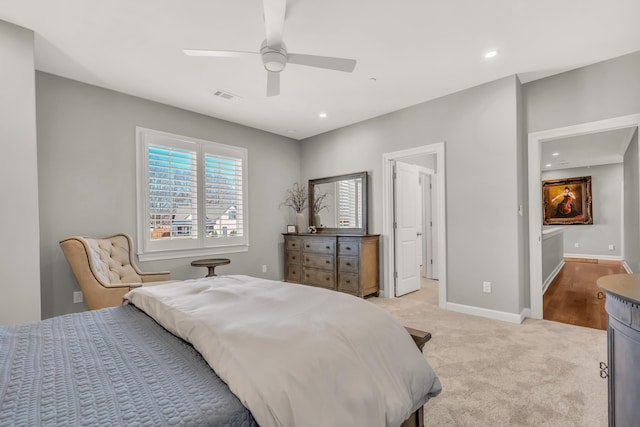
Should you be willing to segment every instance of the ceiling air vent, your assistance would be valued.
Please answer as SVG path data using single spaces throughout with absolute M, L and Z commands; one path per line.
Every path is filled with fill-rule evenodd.
M 218 89 L 216 89 L 213 93 L 213 95 L 222 98 L 226 100 L 235 100 L 240 99 L 240 97 L 229 92 Z

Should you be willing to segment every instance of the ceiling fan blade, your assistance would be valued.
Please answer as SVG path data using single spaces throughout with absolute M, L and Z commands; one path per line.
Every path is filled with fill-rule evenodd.
M 268 97 L 272 96 L 276 96 L 280 94 L 280 72 L 268 72 L 267 79 L 267 95 Z
M 183 51 L 187 56 L 208 57 L 239 57 L 249 55 L 254 55 L 259 54 L 258 52 L 236 51 L 215 50 L 195 49 L 184 49 Z
M 263 0 L 265 26 L 267 46 L 279 50 L 282 44 L 286 9 L 286 0 Z
M 288 63 L 315 67 L 347 72 L 352 72 L 356 65 L 356 60 L 350 59 L 331 57 L 311 55 L 291 53 L 287 53 L 287 57 Z

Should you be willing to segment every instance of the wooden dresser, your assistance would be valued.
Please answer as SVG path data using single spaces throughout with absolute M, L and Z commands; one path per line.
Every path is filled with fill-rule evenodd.
M 379 235 L 341 234 L 284 234 L 285 281 L 310 285 L 343 292 L 362 297 L 374 294 L 377 296 L 379 291 Z
M 608 366 L 601 363 L 601 376 L 608 379 L 609 405 L 609 426 L 637 426 L 640 418 L 640 408 L 637 403 L 640 395 L 640 274 L 618 274 L 600 277 L 597 281 L 598 286 L 606 292 L 606 310 L 609 316 L 608 321 Z

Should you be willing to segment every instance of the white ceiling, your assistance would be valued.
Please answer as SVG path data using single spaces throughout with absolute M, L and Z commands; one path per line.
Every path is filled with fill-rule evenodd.
M 546 141 L 541 144 L 541 171 L 593 166 L 606 164 L 619 163 L 623 161 L 624 154 L 637 128 L 637 126 L 619 129 Z
M 266 73 L 259 58 L 197 58 L 184 56 L 183 48 L 257 51 L 264 37 L 261 0 L 0 0 L 0 19 L 31 29 L 36 33 L 36 66 L 39 70 L 298 139 L 302 139 L 516 73 L 524 82 L 640 50 L 640 0 L 399 0 L 288 0 L 284 39 L 290 52 L 351 58 L 358 61 L 352 74 L 288 64 L 281 76 L 281 96 L 266 98 Z M 211 95 L 218 88 L 240 97 L 231 102 Z M 497 48 L 501 53 L 492 60 L 483 59 L 484 52 Z M 322 110 L 329 115 L 322 120 L 317 116 Z

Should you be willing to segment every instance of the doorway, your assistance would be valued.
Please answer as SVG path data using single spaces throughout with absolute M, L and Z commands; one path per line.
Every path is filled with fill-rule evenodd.
M 572 126 L 531 133 L 528 139 L 529 203 L 529 233 L 530 295 L 531 318 L 543 319 L 543 290 L 542 257 L 542 211 L 539 206 L 542 199 L 541 180 L 541 144 L 546 141 L 550 141 L 562 138 L 574 137 L 612 130 L 640 126 L 640 114 L 637 114 Z
M 397 200 L 396 193 L 394 189 L 394 165 L 399 162 L 416 164 L 420 158 L 431 156 L 433 160 L 433 168 L 425 168 L 428 173 L 430 169 L 436 178 L 432 185 L 435 190 L 433 198 L 434 211 L 432 215 L 436 217 L 432 234 L 432 240 L 437 246 L 438 258 L 434 259 L 438 280 L 438 304 L 440 308 L 445 308 L 447 299 L 446 264 L 446 240 L 445 193 L 445 163 L 444 142 L 433 144 L 390 153 L 383 154 L 383 234 L 382 238 L 383 254 L 384 278 L 382 295 L 389 298 L 394 298 L 397 280 L 397 263 L 411 261 L 416 267 L 418 263 L 415 253 L 410 259 L 399 259 L 399 252 L 396 248 L 395 241 L 396 230 L 394 216 Z

